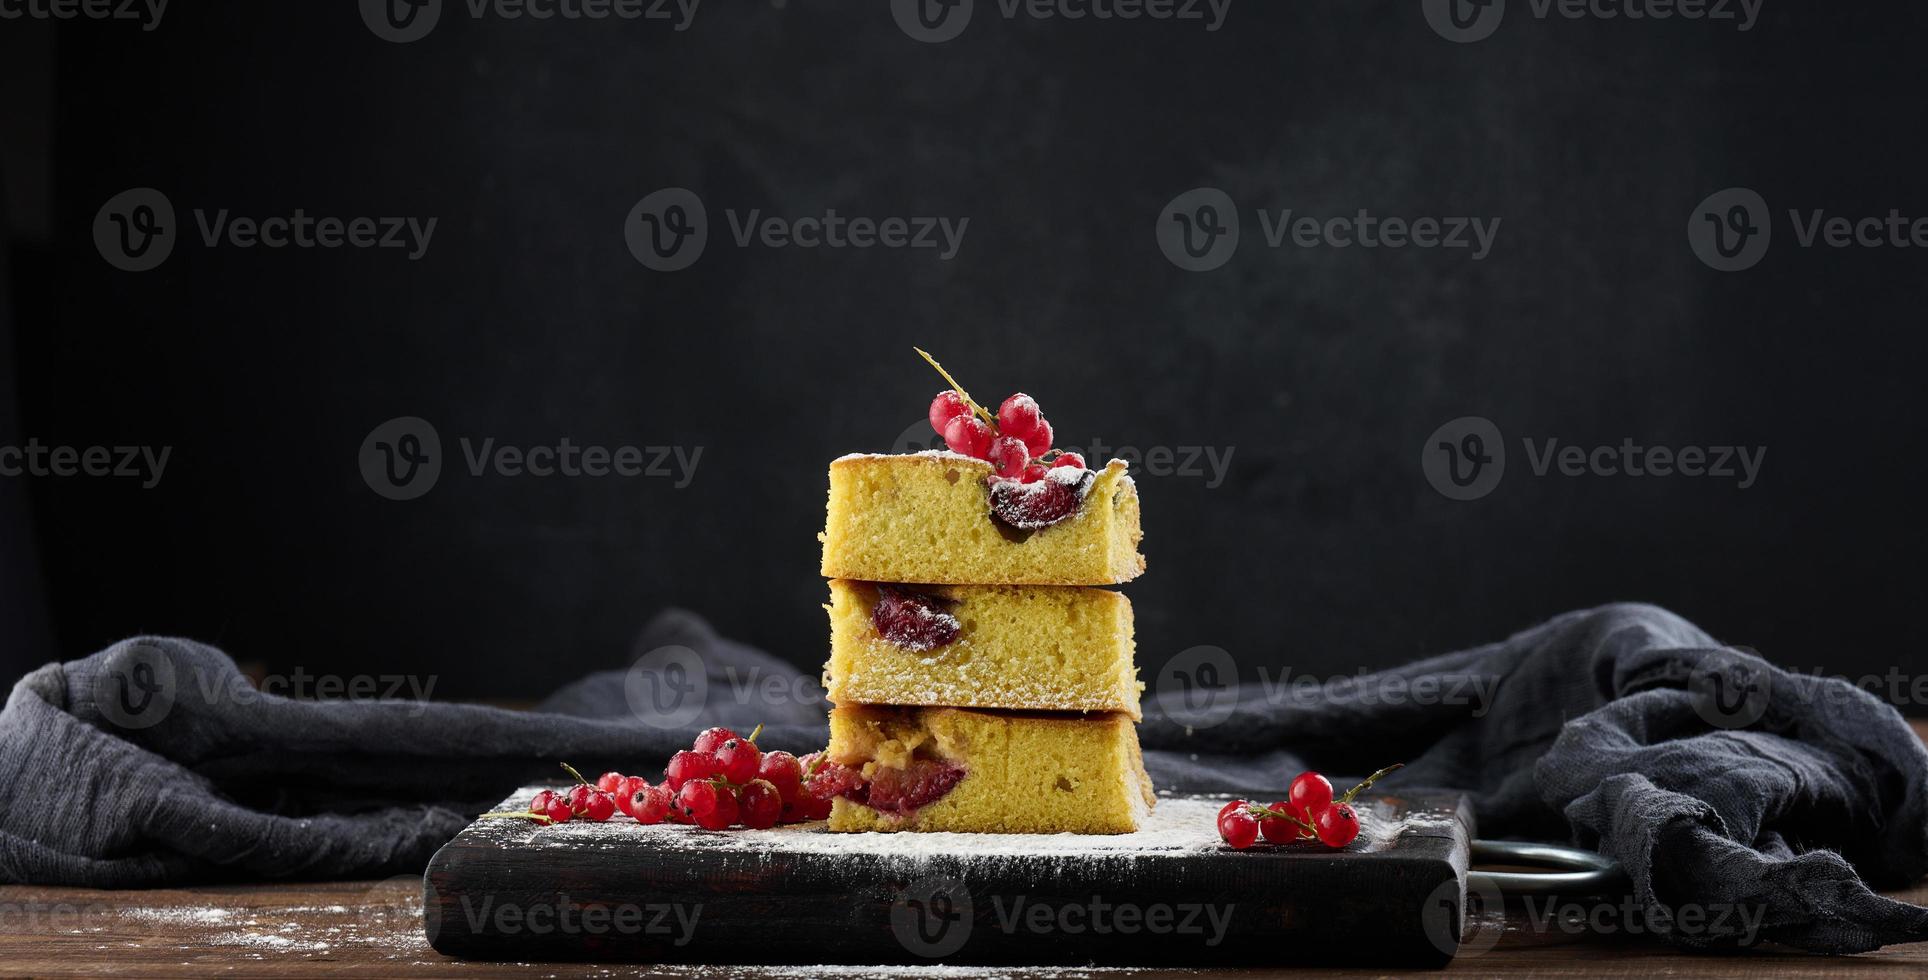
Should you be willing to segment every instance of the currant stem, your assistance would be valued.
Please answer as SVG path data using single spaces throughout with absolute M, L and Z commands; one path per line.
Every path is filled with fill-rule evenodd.
M 570 776 L 577 780 L 578 784 L 592 786 L 595 785 L 587 780 L 573 767 L 565 762 L 560 765 Z
M 921 348 L 913 347 L 913 350 L 926 360 L 946 381 L 973 413 L 991 425 L 994 431 L 996 430 L 996 418 L 974 400 L 939 362 Z
M 537 820 L 545 824 L 552 823 L 551 819 L 547 815 L 534 812 L 516 812 L 494 811 L 480 814 L 477 819 L 490 818 L 517 818 Z
M 1371 774 L 1358 784 L 1349 790 L 1334 803 L 1350 804 L 1357 795 L 1369 787 L 1379 779 L 1396 770 L 1402 768 L 1403 764 L 1395 763 Z
M 1262 819 L 1266 818 L 1283 819 L 1297 826 L 1302 832 L 1316 836 L 1316 830 L 1308 823 L 1289 813 L 1254 804 L 1248 804 L 1247 812 Z
M 760 722 L 746 739 L 747 742 L 754 744 L 764 727 Z

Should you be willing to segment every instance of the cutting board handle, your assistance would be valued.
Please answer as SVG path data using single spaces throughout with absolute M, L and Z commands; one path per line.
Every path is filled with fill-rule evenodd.
M 1614 894 L 1624 889 L 1629 880 L 1615 862 L 1597 853 L 1559 845 L 1516 841 L 1474 840 L 1471 845 L 1471 859 L 1476 864 L 1491 864 L 1541 866 L 1559 870 L 1544 872 L 1524 872 L 1468 870 L 1468 887 L 1517 895 L 1597 896 Z

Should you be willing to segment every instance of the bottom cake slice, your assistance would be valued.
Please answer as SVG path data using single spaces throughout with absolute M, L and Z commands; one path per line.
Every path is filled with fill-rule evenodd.
M 829 820 L 830 831 L 936 831 L 1016 833 L 1128 833 L 1137 829 L 1155 800 L 1131 719 L 1121 714 L 1058 714 L 961 709 L 843 705 L 831 710 L 828 760 L 856 771 L 863 779 L 835 800 Z

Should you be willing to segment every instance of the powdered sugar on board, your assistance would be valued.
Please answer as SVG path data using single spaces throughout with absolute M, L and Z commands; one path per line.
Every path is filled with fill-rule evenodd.
M 941 858 L 950 861 L 1029 859 L 1047 860 L 1099 858 L 1127 860 L 1228 850 L 1216 830 L 1216 816 L 1224 798 L 1187 797 L 1161 798 L 1135 833 L 1115 835 L 939 833 L 830 833 L 822 822 L 788 825 L 766 830 L 737 829 L 715 832 L 674 824 L 643 825 L 620 815 L 605 823 L 574 821 L 549 827 L 514 819 L 482 819 L 465 832 L 497 846 L 581 850 L 623 850 L 641 845 L 664 850 L 710 853 L 754 859 L 780 854 L 871 855 L 918 862 Z M 1380 849 L 1420 813 L 1412 813 L 1397 825 L 1375 814 L 1375 807 L 1361 806 L 1362 832 L 1350 850 L 1367 851 Z M 496 809 L 520 809 L 541 787 L 529 787 L 512 796 Z

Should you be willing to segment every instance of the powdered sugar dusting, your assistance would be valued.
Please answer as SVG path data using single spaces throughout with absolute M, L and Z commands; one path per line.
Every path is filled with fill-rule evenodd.
M 1120 835 L 959 833 L 951 832 L 880 833 L 831 833 L 823 821 L 756 830 L 706 831 L 674 824 L 643 825 L 621 815 L 606 823 L 578 822 L 542 827 L 531 822 L 495 819 L 480 821 L 464 832 L 503 847 L 621 851 L 641 845 L 664 850 L 739 855 L 757 861 L 773 855 L 869 855 L 917 862 L 1028 859 L 1075 861 L 1088 858 L 1140 859 L 1225 850 L 1216 829 L 1216 815 L 1224 799 L 1187 796 L 1164 798 L 1142 818 L 1139 831 Z M 1371 807 L 1361 807 L 1361 837 L 1354 850 L 1379 850 L 1401 826 L 1374 817 Z M 505 810 L 527 800 L 538 788 L 531 787 L 513 796 L 500 807 Z
M 855 452 L 843 455 L 832 461 L 832 464 L 863 460 L 878 460 L 902 458 L 906 456 L 930 458 L 952 462 L 960 462 L 987 467 L 991 466 L 987 461 L 946 449 L 941 450 L 926 450 L 914 453 L 898 454 Z

